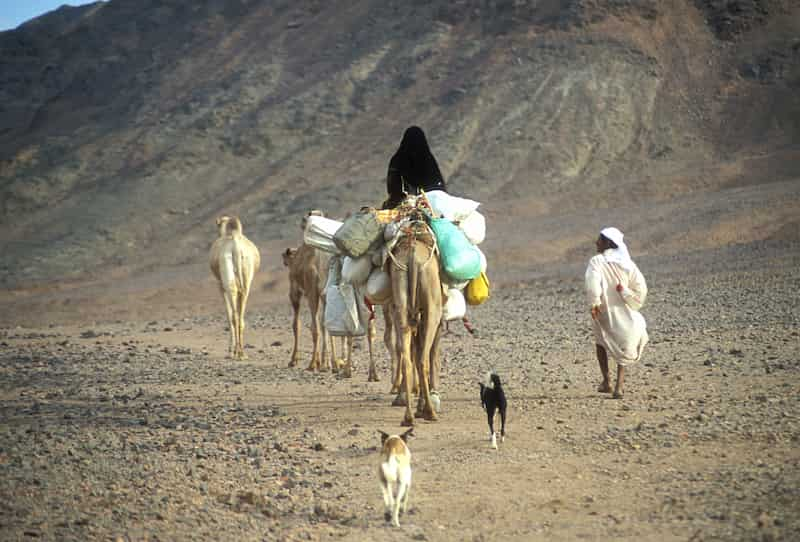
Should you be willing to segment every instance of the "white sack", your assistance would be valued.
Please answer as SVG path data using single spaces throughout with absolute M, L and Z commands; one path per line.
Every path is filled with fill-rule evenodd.
M 463 220 L 470 214 L 476 210 L 480 203 L 476 201 L 451 195 L 441 190 L 433 190 L 425 194 L 435 213 L 442 216 L 447 219 L 454 222 Z
M 346 256 L 343 261 L 341 273 L 341 282 L 355 285 L 362 285 L 367 281 L 372 267 L 372 256 L 368 253 L 356 258 Z
M 447 293 L 447 299 L 443 309 L 443 318 L 446 320 L 451 320 L 463 318 L 466 313 L 466 301 L 461 291 L 453 288 L 450 288 Z
M 313 215 L 307 217 L 304 233 L 304 243 L 324 251 L 336 254 L 341 254 L 340 250 L 335 244 L 332 237 L 343 223 L 335 220 L 320 216 Z
M 481 213 L 476 210 L 471 213 L 465 218 L 461 220 L 458 226 L 462 231 L 470 242 L 475 245 L 482 243 L 485 238 L 486 230 L 485 218 Z
M 337 285 L 328 285 L 326 289 L 326 303 L 324 315 L 324 325 L 326 329 L 331 335 L 338 336 L 347 335 L 346 315 L 347 309 L 342 295 Z
M 481 272 L 486 273 L 487 269 L 487 260 L 485 255 L 477 246 L 475 247 L 479 254 L 480 258 L 480 268 Z
M 469 284 L 470 280 L 460 281 L 455 282 L 450 282 L 446 274 L 443 273 L 441 278 L 443 283 L 450 289 L 462 290 Z
M 326 305 L 324 319 L 326 329 L 331 336 L 361 336 L 367 333 L 365 323 L 367 316 L 367 309 L 363 301 L 363 297 L 358 290 L 351 285 L 343 283 L 339 285 L 329 285 L 326 290 Z
M 376 305 L 382 305 L 392 298 L 392 286 L 389 274 L 381 268 L 375 268 L 370 274 L 366 286 L 366 295 L 370 302 Z
M 366 334 L 366 326 L 363 324 L 367 310 L 363 300 L 363 296 L 360 289 L 351 284 L 343 283 L 338 287 L 343 297 L 346 308 L 345 317 L 345 323 L 348 336 L 360 336 Z

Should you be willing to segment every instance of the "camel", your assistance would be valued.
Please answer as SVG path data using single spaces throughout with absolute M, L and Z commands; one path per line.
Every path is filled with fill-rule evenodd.
M 402 373 L 403 389 L 406 399 L 402 426 L 414 426 L 414 417 L 410 409 L 414 364 L 419 382 L 419 399 L 415 416 L 434 422 L 437 417 L 431 397 L 432 386 L 438 386 L 438 347 L 441 326 L 443 293 L 439 272 L 438 254 L 433 236 L 425 222 L 418 220 L 405 229 L 405 236 L 399 240 L 392 253 L 390 271 L 392 286 L 392 317 L 396 334 L 395 348 Z
M 260 266 L 260 254 L 258 248 L 242 233 L 242 224 L 238 217 L 221 216 L 216 220 L 219 236 L 210 249 L 210 268 L 219 285 L 224 300 L 231 336 L 228 354 L 237 359 L 246 359 L 244 348 L 245 311 L 254 275 Z
M 312 334 L 314 345 L 311 362 L 306 369 L 337 372 L 344 378 L 351 378 L 353 366 L 352 359 L 353 344 L 352 337 L 342 336 L 342 352 L 347 352 L 344 360 L 337 359 L 334 338 L 329 336 L 323 322 L 325 305 L 324 287 L 327 280 L 328 268 L 320 251 L 309 245 L 304 244 L 296 249 L 287 249 L 283 254 L 283 263 L 290 269 L 290 298 L 294 312 L 294 344 L 290 367 L 296 366 L 299 356 L 299 336 L 301 325 L 299 315 L 300 304 L 303 296 L 307 297 L 312 319 Z M 368 326 L 368 342 L 370 359 L 368 381 L 379 381 L 373 354 L 373 344 L 375 332 L 374 320 L 370 319 Z M 330 337 L 330 358 L 327 353 L 328 340 Z M 321 363 L 319 353 L 320 338 L 322 342 Z
M 348 350 L 348 362 L 343 362 L 337 359 L 334 338 L 330 337 L 324 326 L 325 298 L 325 288 L 328 276 L 329 263 L 323 252 L 310 245 L 304 243 L 296 249 L 287 248 L 282 257 L 284 265 L 289 269 L 290 289 L 290 299 L 294 313 L 293 324 L 294 344 L 289 367 L 295 367 L 299 359 L 299 339 L 301 330 L 300 309 L 302 298 L 306 297 L 311 315 L 311 326 L 313 345 L 312 359 L 306 370 L 313 370 L 338 372 L 340 366 L 350 367 L 351 345 L 346 345 L 344 336 L 342 340 L 342 350 Z M 304 231 L 309 216 L 324 216 L 321 210 L 311 210 L 303 218 L 300 229 Z M 330 356 L 327 352 L 330 338 Z
M 299 339 L 301 330 L 300 309 L 302 298 L 306 297 L 311 315 L 311 328 L 313 344 L 312 358 L 307 370 L 334 370 L 335 351 L 331 340 L 331 357 L 327 356 L 327 343 L 328 335 L 323 325 L 323 318 L 325 305 L 324 290 L 328 272 L 328 266 L 321 251 L 307 244 L 302 244 L 298 249 L 287 248 L 283 255 L 283 263 L 289 269 L 290 287 L 289 297 L 294 312 L 293 325 L 294 342 L 289 367 L 293 367 L 297 365 L 299 358 Z
M 342 353 L 346 352 L 346 357 L 343 361 L 336 357 L 335 342 L 324 327 L 325 298 L 325 290 L 329 269 L 328 263 L 324 257 L 322 251 L 304 243 L 297 249 L 288 248 L 283 254 L 283 264 L 290 269 L 290 299 L 294 313 L 293 329 L 294 335 L 294 345 L 289 367 L 296 366 L 299 356 L 299 338 L 301 325 L 299 314 L 300 305 L 303 295 L 307 298 L 312 319 L 312 335 L 314 343 L 312 358 L 307 370 L 314 370 L 338 372 L 342 378 L 352 378 L 352 358 L 353 344 L 352 337 L 342 337 Z M 371 317 L 368 323 L 368 340 L 370 361 L 368 380 L 379 382 L 373 354 L 373 342 L 375 331 L 374 322 Z M 311 210 L 303 218 L 300 229 L 304 230 L 309 216 L 325 216 L 320 210 Z M 328 339 L 330 337 L 330 358 L 327 353 Z M 322 339 L 321 356 L 319 343 Z

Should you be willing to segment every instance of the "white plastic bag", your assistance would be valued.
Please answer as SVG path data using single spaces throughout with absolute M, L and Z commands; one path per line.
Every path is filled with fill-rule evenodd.
M 343 261 L 341 273 L 341 279 L 343 283 L 348 283 L 354 285 L 361 285 L 366 282 L 372 269 L 372 256 L 368 253 L 356 258 L 346 256 Z
M 329 285 L 326 289 L 326 305 L 324 319 L 326 329 L 331 336 L 361 336 L 367 333 L 365 323 L 368 316 L 368 311 L 363 301 L 363 297 L 358 289 L 349 284 L 343 284 L 336 285 Z
M 341 252 L 335 244 L 332 237 L 343 223 L 335 220 L 320 216 L 313 215 L 307 217 L 304 232 L 304 243 L 324 251 L 335 254 L 341 254 Z
M 485 238 L 486 230 L 485 218 L 481 213 L 476 210 L 471 213 L 459 222 L 458 226 L 462 231 L 470 242 L 475 245 L 482 243 Z
M 364 317 L 367 311 L 360 290 L 351 284 L 342 282 L 339 286 L 339 290 L 343 298 L 346 310 L 344 314 L 345 327 L 347 331 L 346 335 L 353 336 L 360 336 L 366 333 L 365 325 L 363 325 Z
M 459 290 L 463 290 L 467 286 L 470 281 L 469 280 L 461 281 L 454 282 L 449 279 L 446 274 L 442 274 L 442 282 L 449 288 Z
M 329 285 L 326 289 L 326 295 L 325 297 L 326 303 L 324 315 L 324 325 L 329 334 L 336 336 L 347 335 L 346 316 L 347 308 L 344 302 L 344 299 L 337 285 Z
M 425 194 L 435 213 L 453 222 L 460 221 L 476 210 L 480 203 L 476 201 L 451 195 L 446 192 L 439 190 L 434 190 Z
M 443 318 L 446 320 L 451 320 L 463 318 L 466 313 L 466 301 L 461 291 L 453 288 L 450 288 L 447 293 L 447 299 L 443 309 Z
M 480 260 L 480 268 L 481 272 L 486 273 L 487 269 L 487 260 L 485 254 L 478 248 L 480 247 L 475 247 L 478 252 L 479 252 Z
M 381 268 L 374 268 L 370 274 L 366 286 L 366 295 L 372 304 L 377 305 L 382 305 L 392 298 L 392 286 L 389 274 Z

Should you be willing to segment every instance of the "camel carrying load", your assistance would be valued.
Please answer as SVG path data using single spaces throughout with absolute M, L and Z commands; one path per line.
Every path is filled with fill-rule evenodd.
M 409 197 L 396 209 L 378 210 L 366 207 L 342 222 L 320 217 L 309 217 L 304 233 L 304 243 L 332 254 L 326 289 L 325 326 L 332 335 L 356 336 L 365 334 L 371 313 L 370 305 L 382 305 L 390 315 L 396 334 L 393 357 L 398 360 L 392 390 L 410 398 L 412 381 L 419 381 L 419 399 L 416 415 L 432 420 L 437 418 L 433 406 L 438 398 L 439 360 L 438 346 L 441 322 L 465 317 L 466 304 L 480 305 L 488 296 L 488 280 L 486 276 L 486 258 L 477 246 L 485 238 L 485 219 L 477 210 L 478 202 L 450 195 L 442 191 L 433 191 Z M 405 404 L 408 411 L 402 423 L 409 425 L 414 423 L 406 400 L 396 400 L 395 404 Z

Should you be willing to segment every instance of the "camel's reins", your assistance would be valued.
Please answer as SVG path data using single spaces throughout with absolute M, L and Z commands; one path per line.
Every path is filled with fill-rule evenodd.
M 423 224 L 433 239 L 433 243 L 428 257 L 422 265 L 422 269 L 426 267 L 436 253 L 438 253 L 438 245 L 434 234 L 429 225 L 422 221 L 417 222 Z M 392 250 L 388 251 L 388 255 L 396 267 L 405 272 L 408 272 L 408 267 L 399 262 L 394 255 Z M 412 237 L 408 243 L 413 243 L 416 239 L 416 232 L 410 228 L 408 228 L 409 232 L 407 235 L 411 235 Z

